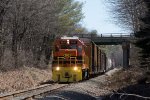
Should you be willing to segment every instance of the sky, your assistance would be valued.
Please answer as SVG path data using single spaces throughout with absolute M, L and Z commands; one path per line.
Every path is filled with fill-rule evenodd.
M 124 30 L 126 29 L 123 29 L 120 27 L 114 24 L 116 23 L 113 20 L 111 12 L 110 14 L 110 9 L 109 9 L 107 4 L 109 3 L 106 4 L 106 0 L 75 0 L 77 1 L 84 2 L 83 8 L 83 12 L 85 17 L 81 23 L 83 27 L 86 27 L 89 31 L 92 30 L 97 30 L 98 34 L 111 33 L 126 33 L 128 32 Z

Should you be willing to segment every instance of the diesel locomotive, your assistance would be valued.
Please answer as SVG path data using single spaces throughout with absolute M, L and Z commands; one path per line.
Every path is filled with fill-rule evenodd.
M 98 74 L 105 71 L 106 69 L 106 55 L 94 42 L 89 39 L 85 38 L 71 37 L 66 37 L 66 36 L 64 37 L 56 38 L 54 42 L 53 58 L 52 67 L 52 79 L 57 82 L 76 82 L 82 80 L 87 79 L 91 76 Z

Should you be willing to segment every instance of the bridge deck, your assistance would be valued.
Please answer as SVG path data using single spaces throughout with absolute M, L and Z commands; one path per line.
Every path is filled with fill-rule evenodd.
M 113 34 L 109 35 L 102 35 L 98 36 L 100 35 L 90 34 L 76 34 L 73 36 L 76 36 L 82 38 L 89 38 L 90 39 L 98 45 L 113 45 L 122 44 L 124 42 L 131 42 L 129 41 L 133 39 L 133 36 L 125 34 L 125 35 L 120 34 L 122 35 L 111 35 Z

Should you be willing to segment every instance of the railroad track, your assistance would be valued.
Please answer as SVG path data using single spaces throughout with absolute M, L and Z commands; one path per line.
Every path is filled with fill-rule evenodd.
M 61 88 L 63 88 L 67 86 L 68 86 L 68 84 L 64 84 L 52 83 L 54 84 L 50 84 L 44 85 L 34 88 L 26 90 L 19 91 L 12 93 L 4 94 L 0 95 L 0 100 L 33 100 L 31 99 L 37 96 L 48 92 L 52 92 Z

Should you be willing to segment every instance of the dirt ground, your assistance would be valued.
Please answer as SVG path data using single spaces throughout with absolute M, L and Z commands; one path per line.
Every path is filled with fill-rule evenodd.
M 65 90 L 74 91 L 79 91 L 77 92 L 81 91 L 79 92 L 84 93 L 91 95 L 95 97 L 96 96 L 101 96 L 112 93 L 114 91 L 116 91 L 121 88 L 125 87 L 129 85 L 136 84 L 137 82 L 137 75 L 138 77 L 142 75 L 143 74 L 139 71 L 141 70 L 136 71 L 136 73 L 134 73 L 132 72 L 136 69 L 124 70 L 121 68 L 114 68 L 114 69 L 109 71 L 104 74 L 94 78 L 90 79 L 86 81 L 80 82 L 76 84 L 71 85 L 68 89 Z
M 39 85 L 39 83 L 44 82 L 50 80 L 52 75 L 51 74 L 51 69 L 46 69 L 42 70 L 44 69 L 33 68 L 26 67 L 12 71 L 4 72 L 0 72 L 0 93 L 11 92 L 21 90 L 27 89 L 35 86 Z

